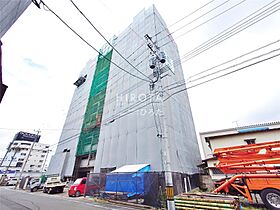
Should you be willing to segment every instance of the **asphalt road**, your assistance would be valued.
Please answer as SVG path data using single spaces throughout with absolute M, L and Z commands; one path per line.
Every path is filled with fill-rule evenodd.
M 5 187 L 0 187 L 0 209 L 3 210 L 84 210 L 111 209 L 120 210 L 118 209 L 128 210 L 135 209 L 122 206 L 118 206 L 106 203 L 96 203 L 89 199 L 86 199 L 82 197 L 78 198 L 70 198 L 65 194 L 51 194 L 51 195 L 40 192 L 31 193 L 26 191 L 10 189 Z

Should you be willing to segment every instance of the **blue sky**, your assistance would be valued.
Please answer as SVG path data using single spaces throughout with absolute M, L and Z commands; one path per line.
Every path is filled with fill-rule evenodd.
M 2 156 L 9 141 L 11 141 L 15 133 L 21 130 L 31 132 L 35 129 L 42 129 L 40 142 L 52 144 L 58 142 L 61 131 L 75 87 L 73 83 L 88 60 L 95 57 L 96 53 L 83 43 L 64 26 L 49 12 L 31 5 L 6 34 L 2 37 L 3 47 L 3 80 L 9 87 L 0 106 L 0 156 Z M 280 104 L 279 67 L 280 57 L 274 59 L 212 82 L 188 90 L 197 132 L 226 128 L 235 126 L 234 120 L 240 125 L 252 124 L 280 120 L 280 114 L 279 110 Z M 80 7 L 108 39 L 121 32 L 131 23 L 132 19 L 138 12 L 154 3 L 164 19 L 168 26 L 209 1 L 159 1 L 146 0 L 142 1 L 120 1 L 106 0 L 92 1 L 86 0 L 77 2 Z M 183 64 L 185 78 L 199 72 L 280 38 L 280 16 L 279 11 L 274 14 L 222 43 Z M 229 12 L 176 40 L 181 56 L 194 48 L 257 9 L 270 2 L 266 0 L 247 0 Z M 56 11 L 98 49 L 104 44 L 104 40 L 82 19 L 68 0 L 58 1 L 44 0 L 48 5 Z M 241 1 L 231 0 L 212 13 L 174 34 L 175 37 Z M 177 29 L 222 2 L 221 0 L 216 0 L 213 4 L 206 7 L 201 12 L 182 21 L 178 24 L 170 28 L 170 32 Z M 279 44 L 270 49 L 277 48 Z

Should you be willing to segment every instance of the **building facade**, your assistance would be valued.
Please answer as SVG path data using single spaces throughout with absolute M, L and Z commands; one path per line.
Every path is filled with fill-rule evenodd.
M 5 156 L 1 162 L 0 171 L 1 169 L 1 174 L 6 174 L 11 177 L 15 177 L 19 176 L 20 172 L 23 171 L 23 176 L 27 176 L 38 177 L 46 172 L 47 167 L 46 162 L 49 151 L 49 145 L 45 144 L 39 143 L 39 135 L 38 138 L 35 134 L 31 134 L 24 132 L 19 132 L 15 137 L 8 147 L 7 151 Z M 34 140 L 35 141 L 34 145 L 31 151 L 30 150 Z M 22 136 L 23 133 L 30 136 Z M 28 159 L 29 151 L 31 153 Z M 23 167 L 26 161 L 26 164 L 24 168 Z M 35 136 L 35 139 L 31 138 Z
M 75 83 L 77 87 L 74 94 L 56 152 L 50 163 L 48 174 L 54 174 L 59 173 L 63 176 L 72 176 L 77 177 L 84 176 L 89 172 L 108 172 L 125 165 L 138 164 L 149 164 L 152 171 L 163 171 L 165 153 L 162 147 L 162 143 L 159 137 L 162 133 L 163 122 L 156 118 L 155 112 L 164 112 L 166 135 L 169 141 L 171 171 L 189 174 L 194 174 L 198 172 L 196 167 L 200 162 L 200 157 L 191 110 L 187 92 L 185 91 L 171 95 L 179 89 L 174 86 L 185 87 L 184 74 L 179 59 L 177 46 L 169 32 L 164 21 L 154 6 L 143 10 L 134 18 L 132 23 L 117 37 L 112 38 L 113 49 L 106 44 L 101 50 L 101 54 L 95 60 L 89 61 Z M 162 75 L 161 84 L 164 89 L 164 110 L 160 109 L 158 97 L 159 91 L 151 92 L 149 80 L 154 78 L 153 71 L 149 67 L 150 51 L 144 37 L 147 33 L 152 40 L 167 56 L 165 64 L 161 66 Z M 122 58 L 119 53 L 129 61 L 129 63 Z M 134 75 L 127 74 L 123 69 Z
M 214 150 L 218 148 L 247 145 L 248 144 L 261 143 L 275 141 L 280 141 L 280 122 L 272 122 L 270 123 L 265 123 L 253 125 L 244 126 L 235 128 L 225 129 L 200 133 L 202 148 L 203 146 L 204 157 L 206 158 L 202 161 L 206 163 L 208 171 L 211 176 L 213 180 L 218 180 L 225 177 L 225 176 L 220 170 L 216 169 L 215 165 L 217 164 L 217 159 L 213 155 Z
M 4 0 L 0 1 L 0 104 L 8 86 L 4 84 L 3 85 L 2 72 L 2 44 L 1 39 L 4 35 L 17 20 L 27 8 L 31 3 L 31 0 L 12 0 L 14 1 L 7 0 Z

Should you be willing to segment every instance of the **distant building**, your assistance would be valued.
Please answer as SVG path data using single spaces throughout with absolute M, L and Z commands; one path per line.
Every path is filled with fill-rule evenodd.
M 212 131 L 206 132 L 201 132 L 200 136 L 203 149 L 204 160 L 203 161 L 206 165 L 208 171 L 212 178 L 212 179 L 216 180 L 226 177 L 220 170 L 215 167 L 217 160 L 213 155 L 213 151 L 218 148 L 228 147 L 233 146 L 238 146 L 250 144 L 267 142 L 280 140 L 280 122 L 273 122 L 271 123 L 267 123 L 252 125 L 226 129 Z
M 24 132 L 20 132 L 16 134 L 16 135 L 13 141 L 9 145 L 5 156 L 1 162 L 0 170 L 0 174 L 6 174 L 11 177 L 17 177 L 22 169 L 23 171 L 23 176 L 31 176 L 36 177 L 41 175 L 41 174 L 46 172 L 46 162 L 49 150 L 49 145 L 45 144 L 39 143 L 40 136 L 33 134 Z M 35 143 L 28 159 L 26 159 L 31 148 L 32 142 L 36 142 Z M 27 161 L 24 170 L 23 170 L 23 166 L 25 161 Z
M 107 44 L 100 50 L 103 55 L 89 61 L 74 83 L 76 87 L 69 109 L 55 155 L 51 159 L 47 174 L 59 174 L 63 177 L 84 177 L 90 172 L 109 172 L 126 165 L 141 164 L 149 164 L 151 171 L 164 171 L 163 157 L 165 153 L 162 148 L 161 135 L 162 122 L 154 118 L 154 112 L 159 112 L 158 103 L 152 104 L 150 97 L 150 82 L 134 77 L 115 66 L 113 62 L 130 73 L 134 74 L 141 78 L 146 78 L 135 70 L 136 68 L 150 78 L 154 78 L 153 71 L 149 67 L 150 50 L 144 37 L 147 33 L 152 39 L 167 55 L 166 62 L 162 68 L 162 84 L 165 89 L 164 95 L 166 100 L 164 104 L 165 108 L 166 126 L 167 133 L 170 143 L 171 171 L 190 175 L 198 173 L 197 166 L 201 161 L 189 99 L 186 91 L 167 97 L 179 89 L 173 89 L 176 85 L 180 84 L 180 89 L 185 87 L 183 70 L 181 66 L 177 46 L 168 30 L 166 24 L 154 6 L 144 9 L 133 18 L 133 22 L 117 37 L 112 37 L 112 44 L 135 68 L 128 64 L 117 52 Z M 144 106 L 142 109 L 139 105 Z
M 2 44 L 1 39 L 3 36 L 17 20 L 27 8 L 31 3 L 31 0 L 1 0 L 0 3 L 0 104 L 8 86 L 4 84 L 3 85 L 2 76 L 2 59 L 1 61 L 2 55 Z

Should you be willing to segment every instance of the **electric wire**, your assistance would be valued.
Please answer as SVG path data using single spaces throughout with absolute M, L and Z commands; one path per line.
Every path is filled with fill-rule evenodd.
M 223 2 L 217 6 L 213 8 L 207 12 L 203 14 L 191 21 L 180 27 L 172 32 L 168 34 L 168 36 L 173 34 L 184 28 L 189 25 L 203 17 L 208 14 L 222 6 L 232 0 L 227 0 Z
M 236 64 L 234 64 L 230 66 L 214 72 L 208 74 L 192 80 L 187 80 L 187 83 L 191 83 L 205 78 L 222 72 L 232 68 L 236 67 L 240 65 L 256 59 L 261 57 L 266 56 L 272 53 L 274 53 L 280 50 L 280 48 L 276 48 L 278 49 L 275 49 L 269 52 L 265 53 L 262 54 L 246 60 Z M 182 83 L 184 84 L 180 84 L 174 87 L 169 88 L 166 90 L 170 90 L 178 88 L 178 87 L 186 85 L 186 83 Z
M 49 9 L 48 7 L 43 3 L 44 6 L 46 6 L 48 9 L 53 13 L 53 11 Z M 187 89 L 193 88 L 191 88 L 196 86 L 191 86 L 191 87 L 189 87 Z M 78 35 L 80 38 L 83 38 L 78 35 L 78 34 L 77 34 L 73 31 L 75 34 Z M 278 56 L 280 54 L 276 55 L 273 57 Z M 91 45 L 88 44 L 90 47 Z M 175 93 L 171 94 L 174 95 Z M 63 20 L 59 18 L 60 20 Z M 180 91 L 183 91 L 183 90 L 180 90 Z M 148 104 L 144 106 L 147 106 Z M 65 22 L 63 22 L 65 24 Z M 248 68 L 249 66 L 247 66 Z M 242 68 L 244 68 L 243 66 Z M 211 80 L 213 80 L 212 78 Z M 97 52 L 99 53 L 98 51 Z M 225 75 L 222 75 L 225 76 Z M 141 77 L 142 80 L 143 80 Z M 205 82 L 202 82 L 205 83 Z M 70 29 L 72 29 L 70 28 Z M 232 72 L 232 73 L 234 73 Z M 68 26 L 67 26 L 68 27 Z M 83 39 L 82 40 L 83 40 Z M 196 85 L 197 86 L 197 85 Z M 167 99 L 166 99 L 167 100 Z
M 240 29 L 227 37 L 226 37 L 221 40 L 217 41 L 215 39 L 215 43 L 210 46 L 206 46 L 206 49 L 204 45 L 204 47 L 205 48 L 197 52 L 193 53 L 194 54 L 190 56 L 188 55 L 184 57 L 186 61 L 194 57 L 195 57 L 203 52 L 204 52 L 220 43 L 235 35 L 251 26 L 267 17 L 271 15 L 279 10 L 279 7 L 278 9 L 273 11 L 269 14 L 265 16 L 258 20 L 251 23 L 244 28 Z
M 231 66 L 225 68 L 214 72 L 200 77 L 189 81 L 190 82 L 194 82 L 198 80 L 202 79 L 206 77 L 208 77 L 221 72 L 237 66 L 248 62 L 267 55 L 278 51 L 280 50 L 280 48 L 273 50 L 264 54 L 260 55 L 257 56 L 241 62 L 237 64 L 235 64 Z
M 256 65 L 269 60 L 277 57 L 280 56 L 280 53 L 269 57 L 255 62 L 239 68 L 233 71 L 220 75 L 210 79 L 204 81 L 199 83 L 185 88 L 172 93 L 172 94 L 163 100 L 165 101 L 167 100 L 174 95 L 175 95 L 179 93 L 198 86 L 209 82 L 229 75 L 245 69 L 252 66 Z
M 258 51 L 274 44 L 278 43 L 280 40 L 280 39 L 275 41 L 274 41 L 258 48 L 246 53 L 234 58 L 220 64 L 214 66 L 198 73 L 192 75 L 188 77 L 188 79 L 192 78 L 207 72 L 212 70 L 223 65 L 231 62 L 248 55 Z
M 202 74 L 210 71 L 214 69 L 222 66 L 226 64 L 241 58 L 245 56 L 249 55 L 263 49 L 278 43 L 279 41 L 280 43 L 280 39 L 277 40 L 272 42 L 253 50 L 239 56 L 224 62 L 207 69 L 199 72 L 188 77 L 187 82 L 193 82 L 193 80 L 189 80 L 192 78 L 198 76 Z M 236 66 L 252 60 L 279 50 L 280 49 L 276 49 L 264 54 L 262 54 L 253 58 L 251 58 L 247 60 L 237 64 L 235 64 L 231 66 L 218 71 L 219 72 L 213 72 L 216 73 L 232 68 Z M 164 87 L 165 91 L 166 89 L 169 90 L 182 86 L 186 84 L 184 78 L 183 80 L 177 81 L 176 82 Z M 209 74 L 208 74 L 203 77 L 210 76 Z M 175 87 L 170 87 L 174 85 L 178 85 Z M 182 84 L 177 84 L 180 83 L 183 82 Z M 201 79 L 201 77 L 198 78 Z
M 198 80 L 212 75 L 228 69 L 231 68 L 236 67 L 236 66 L 263 56 L 267 55 L 280 50 L 280 48 L 279 48 L 269 52 L 249 59 L 241 62 L 242 63 L 235 64 L 231 66 L 213 73 L 211 74 L 206 75 L 197 79 L 188 82 L 193 82 Z M 276 40 L 278 41 L 273 42 L 249 52 L 238 57 L 230 60 L 221 64 L 217 65 L 218 66 L 222 65 L 223 64 L 228 63 L 231 61 L 236 60 L 236 59 L 257 51 L 271 45 L 276 43 L 280 41 L 280 40 Z M 154 110 L 154 103 L 152 99 L 151 95 L 148 97 L 147 97 L 145 101 L 140 101 L 135 104 L 131 105 L 133 106 L 128 107 L 121 111 L 122 112 L 124 113 L 132 107 L 134 107 L 134 108 L 142 103 L 147 101 L 147 100 L 151 99 L 151 103 Z M 167 88 L 179 82 L 181 81 L 178 81 L 178 82 L 171 84 L 165 87 L 165 89 L 168 88 L 167 90 L 171 90 L 177 88 L 181 86 L 186 85 L 186 83 L 180 84 L 175 87 Z M 51 129 L 43 128 L 40 130 L 81 130 L 72 128 L 66 129 L 65 128 L 61 129 Z M 68 139 L 80 135 L 78 134 L 80 133 L 76 134 L 55 144 L 54 145 L 62 143 Z M 9 130 L 19 130 L 21 129 L 2 128 L 0 128 L 0 129 Z M 116 119 L 116 116 L 120 114 L 121 113 L 117 113 L 117 115 L 115 115 L 112 117 L 110 118 Z M 188 89 L 194 87 L 192 86 L 190 87 L 186 88 Z M 33 130 L 31 129 L 24 129 L 27 130 Z M 113 120 L 111 119 L 107 119 L 107 121 L 109 120 Z M 167 93 L 169 92 L 164 91 Z M 202 85 L 204 83 L 203 81 Z M 196 74 L 197 75 L 200 73 Z
M 110 45 L 115 52 L 123 59 L 132 67 L 138 72 L 148 79 L 148 80 L 152 80 L 150 78 L 140 71 L 130 62 L 110 43 L 106 38 L 94 25 L 87 17 L 79 8 L 73 1 L 74 0 L 70 0 L 71 2 L 74 6 L 79 12 L 87 21 L 95 30 L 108 44 L 109 45 Z
M 168 27 L 169 28 L 175 25 L 188 17 L 192 15 L 198 11 L 202 9 L 208 5 L 214 2 L 216 0 L 212 0 L 208 2 L 192 12 L 180 19 L 172 24 Z M 166 30 L 167 28 L 163 29 L 165 30 L 160 31 L 151 37 L 154 37 Z
M 151 82 L 150 81 L 137 76 L 133 74 L 121 67 L 117 64 L 109 59 L 101 53 L 87 41 L 77 32 L 70 26 L 57 14 L 49 7 L 42 1 L 40 2 L 54 15 L 68 28 L 76 35 L 85 43 L 91 48 L 99 54 L 99 55 L 104 57 L 104 59 L 105 59 L 114 65 L 118 68 L 125 72 L 134 77 L 142 80 L 147 82 Z
M 279 2 L 274 5 L 251 18 L 243 23 L 242 22 L 239 26 L 238 24 L 241 22 L 254 14 L 270 4 L 275 1 L 272 1 L 267 5 L 251 14 L 245 18 L 239 21 L 230 27 L 200 45 L 187 53 L 183 56 L 181 60 L 185 59 L 185 61 L 186 61 L 200 54 L 213 47 L 231 37 L 244 30 L 258 22 L 271 15 L 279 10 L 278 6 Z M 260 15 L 265 15 L 259 19 L 257 19 Z M 233 28 L 236 24 L 238 26 L 234 28 Z M 274 11 L 273 9 L 277 8 Z M 268 11 L 268 10 L 272 10 L 272 11 Z M 229 31 L 227 30 L 232 29 Z M 257 20 L 254 19 L 256 18 Z
M 155 96 L 151 96 L 149 93 L 145 95 L 145 99 L 137 102 L 132 105 L 121 110 L 117 113 L 111 116 L 106 119 L 104 119 L 104 123 L 101 124 L 106 125 L 109 123 L 113 122 L 120 114 L 125 113 L 129 110 L 138 106 L 141 105 L 141 104 L 146 102 L 152 98 L 150 97 L 154 97 Z
M 159 137 L 159 135 L 162 135 L 163 131 L 162 133 L 162 129 L 160 125 L 159 126 L 156 118 L 156 113 L 154 105 L 153 99 L 151 99 L 151 103 L 153 112 L 153 116 L 155 124 L 156 129 Z M 149 92 L 152 94 L 152 91 Z M 159 129 L 160 126 L 160 131 Z
M 172 97 L 173 96 L 179 93 L 198 86 L 209 82 L 223 77 L 231 74 L 242 70 L 252 66 L 274 58 L 280 56 L 280 52 L 279 54 L 277 54 L 259 61 L 257 61 L 253 63 L 237 69 L 233 71 L 218 76 L 202 82 L 185 88 L 172 93 L 166 98 L 163 100 L 165 101 Z M 111 121 L 112 122 L 125 116 L 132 113 L 137 111 L 153 103 L 151 100 L 149 103 L 145 104 L 142 106 L 130 111 L 125 113 L 121 115 L 118 113 L 119 116 L 114 117 Z M 55 145 L 59 146 L 60 145 L 68 142 L 74 140 L 73 138 L 80 135 L 80 133 L 79 133 L 60 141 L 57 143 L 50 145 L 50 147 Z M 138 102 L 137 106 L 143 103 L 142 101 L 140 104 Z M 149 100 L 151 98 L 147 98 L 145 101 Z M 106 124 L 105 122 L 104 125 Z
M 204 42 L 190 51 L 184 55 L 183 54 L 182 58 L 174 61 L 174 67 L 175 67 L 198 55 L 215 46 L 225 40 L 228 39 L 236 34 L 236 33 L 232 34 L 230 34 L 232 31 L 240 28 L 244 23 L 248 23 L 248 21 L 252 21 L 254 23 L 252 23 L 245 28 L 241 29 L 244 30 L 254 24 L 271 15 L 275 12 L 279 10 L 273 11 L 269 14 L 254 22 L 254 18 L 258 17 L 260 15 L 270 9 L 276 6 L 277 6 L 278 3 L 277 3 L 271 7 L 260 13 L 248 20 L 243 23 L 241 23 L 243 21 L 254 15 L 263 9 L 271 4 L 277 0 L 274 0 L 254 12 L 247 16 L 228 28 L 224 30 L 210 39 Z M 200 53 L 192 57 L 187 59 L 188 60 L 183 61 L 184 57 L 190 56 L 197 51 L 199 51 L 200 49 Z M 226 39 L 222 40 L 218 40 L 225 35 L 227 35 L 227 33 L 229 33 L 230 36 L 226 37 Z M 217 42 L 213 44 L 209 46 L 208 45 L 212 43 L 216 41 Z M 202 49 L 206 47 L 208 47 L 207 49 L 203 50 L 201 50 Z M 165 44 L 161 45 L 161 47 L 167 44 L 166 42 Z M 228 31 L 228 30 L 232 28 L 234 28 L 232 30 Z M 236 32 L 238 33 L 242 31 L 240 30 Z M 172 40 L 167 43 L 173 42 L 173 40 Z M 235 28 L 232 27 L 236 26 L 235 27 Z
M 216 15 L 207 20 L 192 28 L 181 34 L 174 38 L 175 39 L 177 39 L 184 36 L 189 33 L 198 28 L 213 20 L 218 17 L 226 13 L 231 10 L 240 5 L 246 1 L 248 0 L 243 0 L 241 1 L 236 4 L 235 4 L 227 9 Z M 173 42 L 173 40 L 171 40 L 167 42 L 160 47 L 162 47 L 167 45 L 171 42 Z M 161 39 L 161 40 L 165 39 L 167 36 Z M 173 32 L 168 35 L 170 35 L 175 32 Z

